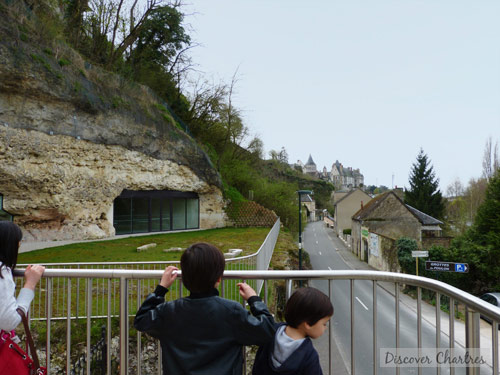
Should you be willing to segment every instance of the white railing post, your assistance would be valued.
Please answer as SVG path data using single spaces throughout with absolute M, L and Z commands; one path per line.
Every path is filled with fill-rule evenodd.
M 89 277 L 86 281 L 86 290 L 87 290 L 86 294 L 87 298 L 86 305 L 86 319 L 87 323 L 86 340 L 86 349 L 87 353 L 86 364 L 86 374 L 91 375 L 91 327 L 92 307 L 93 303 L 92 302 L 92 298 L 93 294 L 92 292 L 93 288 L 92 287 L 93 279 Z
M 128 305 L 128 281 L 125 277 L 121 277 L 120 280 L 120 375 L 128 375 Z
M 473 359 L 480 353 L 475 352 L 480 346 L 480 314 L 476 312 L 472 309 L 466 306 L 466 319 L 465 323 L 466 337 L 466 350 L 470 350 L 470 353 Z M 467 368 L 466 375 L 480 375 L 480 367 L 471 366 Z

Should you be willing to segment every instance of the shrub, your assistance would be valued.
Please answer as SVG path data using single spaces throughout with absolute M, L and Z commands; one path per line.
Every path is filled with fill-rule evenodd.
M 351 228 L 345 228 L 347 229 L 343 229 L 343 234 L 346 235 L 351 235 Z
M 47 71 L 52 72 L 52 69 L 49 63 L 42 57 L 35 54 L 32 54 L 30 55 L 34 61 L 38 62 L 44 66 L 47 70 Z
M 415 258 L 413 258 L 411 252 L 418 250 L 418 245 L 415 239 L 404 237 L 400 237 L 396 242 L 396 246 L 398 253 L 398 257 L 399 263 L 403 272 L 410 274 L 415 274 Z
M 112 99 L 112 104 L 113 108 L 117 109 L 120 108 L 130 108 L 130 103 L 126 101 L 122 98 L 118 96 L 114 96 Z
M 58 62 L 61 67 L 63 67 L 70 64 L 72 63 L 68 60 L 64 58 L 61 58 Z
M 224 197 L 229 200 L 233 203 L 237 203 L 241 202 L 246 201 L 246 200 L 240 192 L 235 188 L 234 187 L 225 185 L 224 188 Z
M 75 80 L 73 89 L 75 93 L 79 93 L 82 89 L 82 86 L 80 82 L 76 81 Z

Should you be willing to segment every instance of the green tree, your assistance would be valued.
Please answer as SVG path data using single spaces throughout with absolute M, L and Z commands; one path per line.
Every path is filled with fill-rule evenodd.
M 135 46 L 131 53 L 129 58 L 135 69 L 139 68 L 142 64 L 153 64 L 164 69 L 170 74 L 172 71 L 172 65 L 178 61 L 175 58 L 182 49 L 190 44 L 190 37 L 186 34 L 182 25 L 183 19 L 183 15 L 178 9 L 168 6 L 161 6 L 152 11 L 140 30 Z
M 449 282 L 455 286 L 476 295 L 486 292 L 500 289 L 500 281 L 498 277 L 500 273 L 500 173 L 497 173 L 491 177 L 487 188 L 484 202 L 479 206 L 473 226 L 463 235 L 458 237 L 452 242 L 452 246 L 448 250 L 448 255 L 446 260 L 457 262 L 464 262 L 469 264 L 470 268 L 468 275 L 454 275 Z
M 405 191 L 405 203 L 429 215 L 439 219 L 443 218 L 445 208 L 441 192 L 438 188 L 439 180 L 435 177 L 435 173 L 427 156 L 421 148 L 417 160 L 413 165 L 409 181 L 410 189 Z
M 88 4 L 88 0 L 67 0 L 65 3 L 65 12 L 66 30 L 68 38 L 73 45 L 77 48 L 79 47 L 80 39 L 83 32 L 83 16 L 86 11 L 90 10 Z
M 491 177 L 486 192 L 486 196 L 483 204 L 479 207 L 472 230 L 477 243 L 484 246 L 488 246 L 496 250 L 497 254 L 500 255 L 500 173 L 498 172 Z M 497 263 L 500 262 L 500 258 L 497 255 Z

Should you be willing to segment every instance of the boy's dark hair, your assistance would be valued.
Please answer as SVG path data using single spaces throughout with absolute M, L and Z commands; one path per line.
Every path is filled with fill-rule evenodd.
M 9 267 L 12 271 L 16 267 L 19 247 L 19 243 L 22 238 L 22 232 L 20 228 L 14 223 L 9 221 L 0 221 L 0 267 L 3 266 Z M 3 278 L 3 276 L 0 269 L 0 278 Z
M 223 275 L 225 264 L 225 259 L 221 251 L 216 247 L 207 243 L 197 243 L 188 247 L 182 255 L 180 260 L 182 273 L 182 281 L 186 288 L 192 292 L 206 292 L 212 289 L 219 278 Z
M 313 325 L 323 318 L 333 316 L 334 311 L 333 306 L 328 296 L 317 289 L 308 287 L 310 288 L 300 288 L 295 291 L 287 302 L 285 309 L 285 320 L 291 327 L 296 328 L 302 323 L 305 322 L 312 326 Z

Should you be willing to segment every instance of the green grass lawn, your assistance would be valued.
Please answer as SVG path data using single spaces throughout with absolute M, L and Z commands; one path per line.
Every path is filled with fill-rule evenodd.
M 162 250 L 174 247 L 186 248 L 195 242 L 209 242 L 225 252 L 233 248 L 243 249 L 243 255 L 248 255 L 257 252 L 271 228 L 222 228 L 209 230 L 173 233 L 165 233 L 103 241 L 85 242 L 50 248 L 19 254 L 18 264 L 32 263 L 87 262 L 121 262 L 144 261 L 160 261 L 179 260 L 181 251 L 166 253 Z M 158 246 L 142 252 L 137 252 L 137 246 L 155 242 Z

